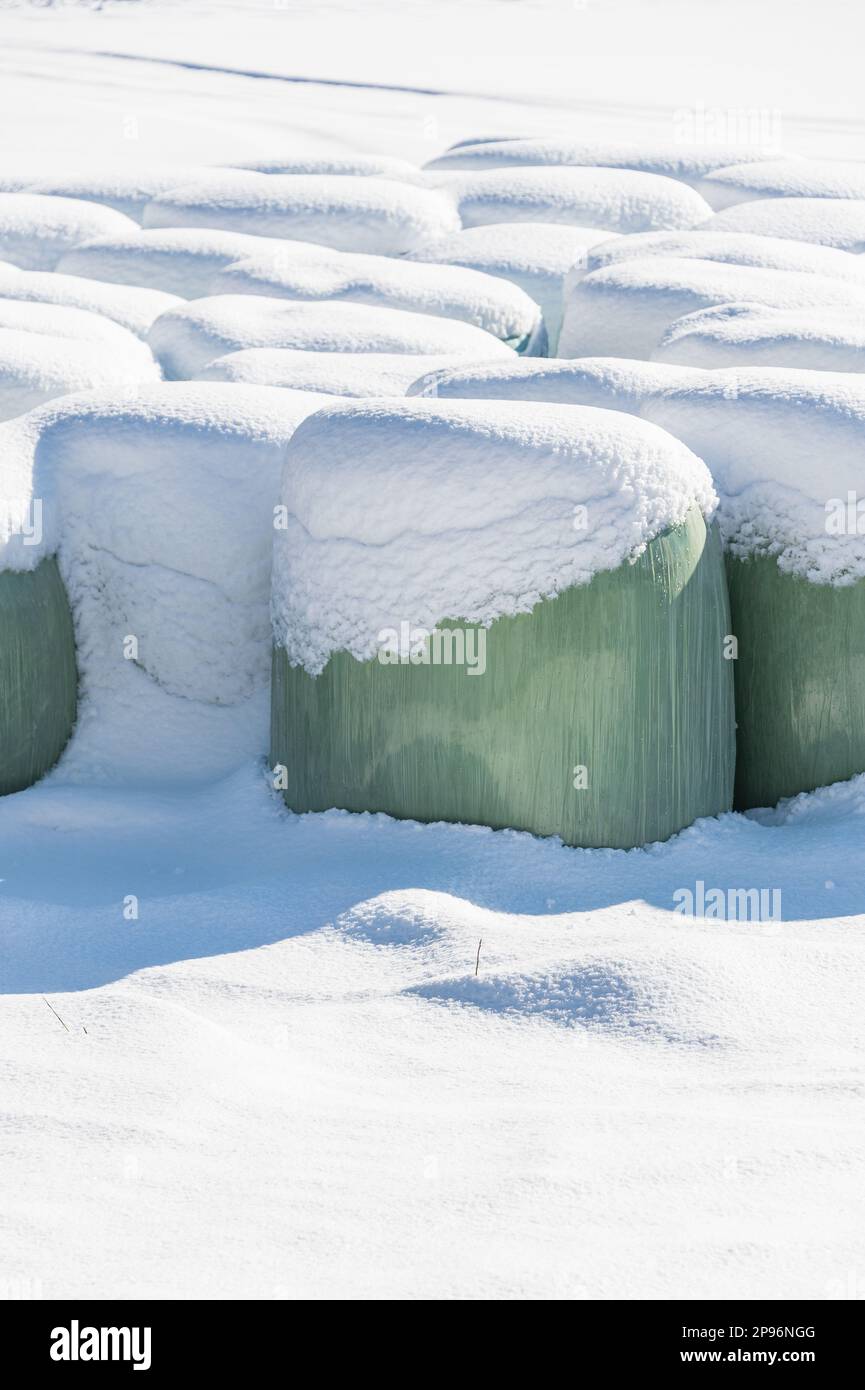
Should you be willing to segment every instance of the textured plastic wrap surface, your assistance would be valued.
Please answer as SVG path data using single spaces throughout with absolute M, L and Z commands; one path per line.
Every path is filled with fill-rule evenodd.
M 865 770 L 865 579 L 849 586 L 819 585 L 780 571 L 773 557 L 757 557 L 743 560 L 730 557 L 727 563 L 733 627 L 739 643 L 735 671 L 738 746 L 735 801 L 738 809 L 773 805 L 781 798 L 843 780 Z
M 53 557 L 29 572 L 0 571 L 0 795 L 21 790 L 35 783 L 58 760 L 70 736 L 76 717 L 77 679 L 73 626 L 65 589 Z
M 317 679 L 289 664 L 283 649 L 273 652 L 271 763 L 287 768 L 286 802 L 293 811 L 318 811 L 333 807 L 432 821 L 442 820 L 520 829 L 561 837 L 568 845 L 630 847 L 666 838 L 699 817 L 731 809 L 735 751 L 732 662 L 723 659 L 724 636 L 731 631 L 721 543 L 695 507 L 684 524 L 651 541 L 641 558 L 540 603 L 531 613 L 497 619 L 486 632 L 485 672 L 473 676 L 461 665 L 385 665 L 337 652 Z

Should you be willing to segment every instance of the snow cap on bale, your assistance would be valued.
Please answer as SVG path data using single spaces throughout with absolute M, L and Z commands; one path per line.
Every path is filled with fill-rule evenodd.
M 666 177 L 625 169 L 560 167 L 489 170 L 471 175 L 454 175 L 452 187 L 463 223 L 466 227 L 503 222 L 551 222 L 623 233 L 641 232 L 654 229 L 692 227 L 712 214 L 710 207 L 693 189 Z
M 478 326 L 520 351 L 542 352 L 546 338 L 538 305 L 516 286 L 478 271 L 451 265 L 422 265 L 403 259 L 318 249 L 319 256 L 293 257 L 288 242 L 284 250 L 263 252 L 231 264 L 213 278 L 210 294 L 254 294 L 306 301 L 333 300 L 388 307 L 463 321 Z
M 865 284 L 865 263 L 849 251 L 754 233 L 698 229 L 678 232 L 652 232 L 617 238 L 609 238 L 587 250 L 584 269 L 585 273 L 625 260 L 655 256 L 703 260 L 780 270 L 812 273 Z
M 310 303 L 245 295 L 225 295 L 194 301 L 161 316 L 153 326 L 148 339 L 168 378 L 192 377 L 213 359 L 246 348 L 290 348 L 324 352 L 400 352 L 410 354 L 455 354 L 479 359 L 512 355 L 512 350 L 497 338 L 468 323 L 394 309 L 342 302 Z
M 220 171 L 212 166 L 180 165 L 163 164 L 150 166 L 132 164 L 114 168 L 102 167 L 97 169 L 37 175 L 25 186 L 29 192 L 67 197 L 96 203 L 114 209 L 139 223 L 145 207 L 152 199 L 162 193 L 202 178 L 209 177 Z
M 320 249 L 301 242 L 288 242 L 255 237 L 245 233 L 183 227 L 175 228 L 136 229 L 126 235 L 93 238 L 65 255 L 58 264 L 58 269 L 71 275 L 131 286 L 143 286 L 188 299 L 206 296 L 213 276 L 225 266 L 250 254 L 270 249 L 299 259 Z
M 714 214 L 702 227 L 709 231 L 743 232 L 791 239 L 839 249 L 859 254 L 865 250 L 865 199 L 848 199 L 808 197 L 774 197 L 741 203 Z
M 258 161 L 238 164 L 236 168 L 271 175 L 326 175 L 376 177 L 412 183 L 421 183 L 425 177 L 419 167 L 406 160 L 391 156 L 357 153 L 340 155 L 278 155 Z M 179 179 L 174 186 L 181 185 Z
M 75 392 L 100 388 L 130 389 L 139 384 L 158 381 L 161 373 L 151 354 L 140 341 L 134 340 L 137 351 L 124 350 L 114 342 L 52 335 L 44 332 L 31 332 L 0 326 L 0 421 L 22 414 L 49 400 Z
M 74 308 L 101 315 L 140 337 L 145 337 L 154 320 L 162 313 L 180 302 L 177 296 L 158 291 L 130 286 L 114 286 L 56 272 L 25 271 L 6 263 L 0 263 L 0 298 Z
M 100 313 L 69 306 L 22 299 L 0 297 L 0 328 L 20 331 L 85 342 L 98 342 L 115 346 L 118 352 L 125 352 L 141 361 L 150 357 L 149 350 L 135 334 Z
M 615 358 L 582 358 L 575 361 L 520 359 L 513 362 L 455 363 L 435 369 L 417 378 L 407 390 L 406 395 L 448 398 L 542 401 L 564 405 L 582 405 L 637 414 L 644 399 L 673 385 L 680 386 L 703 375 L 695 370 L 635 359 Z
M 425 241 L 458 229 L 460 222 L 452 200 L 440 192 L 378 177 L 326 175 L 270 175 L 240 171 L 201 181 L 155 198 L 144 211 L 144 226 L 198 226 L 310 241 L 338 249 L 383 254 L 400 254 Z
M 540 306 L 548 339 L 548 351 L 555 352 L 562 319 L 563 286 L 567 275 L 575 265 L 583 264 L 590 247 L 610 241 L 610 233 L 601 229 L 532 222 L 499 223 L 468 228 L 420 247 L 410 253 L 408 259 L 470 268 L 514 283 Z
M 679 143 L 654 146 L 644 146 L 622 142 L 601 142 L 579 141 L 554 137 L 534 137 L 483 141 L 455 146 L 425 165 L 427 171 L 497 169 L 518 166 L 574 166 L 620 168 L 667 176 L 688 183 L 693 183 L 712 170 L 748 159 L 749 155 L 734 145 L 689 144 Z M 755 149 L 750 157 L 756 161 L 765 159 L 764 152 Z
M 865 372 L 865 319 L 862 315 L 822 312 L 817 308 L 782 310 L 758 304 L 733 303 L 700 310 L 675 321 L 665 333 L 653 354 L 653 360 L 708 368 L 722 368 L 742 366 L 774 366 L 844 372 Z
M 821 584 L 846 585 L 865 576 L 865 534 L 850 528 L 827 527 L 832 498 L 846 502 L 849 492 L 862 493 L 862 459 L 865 454 L 865 379 L 852 373 L 757 368 L 698 373 L 688 384 L 653 395 L 642 407 L 643 416 L 675 434 L 707 462 L 720 497 L 718 519 L 728 548 L 735 556 L 774 555 L 781 569 Z
M 641 553 L 650 540 L 683 520 L 695 504 L 708 514 L 716 503 L 708 470 L 683 444 L 637 418 L 594 409 L 500 402 L 413 401 L 334 403 L 303 422 L 288 448 L 282 496 L 289 517 L 286 528 L 275 533 L 274 616 L 277 642 L 286 648 L 291 663 L 319 673 L 333 652 L 347 651 L 362 661 L 375 655 L 379 630 L 407 621 L 430 629 L 447 616 L 487 624 L 500 616 L 530 611 L 535 604 Z M 590 522 L 585 530 L 573 526 L 576 506 L 586 506 Z
M 82 200 L 26 193 L 0 193 L 0 259 L 7 260 L 24 269 L 35 270 L 53 270 L 65 252 L 91 238 L 106 235 L 120 235 L 135 229 L 135 223 L 118 211 Z
M 697 186 L 702 195 L 716 211 L 749 201 L 780 197 L 833 198 L 865 199 L 865 163 L 804 158 L 795 160 L 779 159 L 746 163 L 736 161 L 725 167 L 717 167 L 703 178 Z
M 756 303 L 782 309 L 815 308 L 824 312 L 865 313 L 865 287 L 820 275 L 696 260 L 653 256 L 614 263 L 587 275 L 574 284 L 567 299 L 558 355 L 571 359 L 589 355 L 617 355 L 625 357 L 650 357 L 670 324 L 687 314 L 716 304 L 743 302 Z
M 253 349 L 240 350 L 214 359 L 197 374 L 197 379 L 274 386 L 352 397 L 379 396 L 404 396 L 419 373 L 434 373 L 462 359 L 445 355 L 428 356 L 396 353 L 321 352 L 290 349 Z

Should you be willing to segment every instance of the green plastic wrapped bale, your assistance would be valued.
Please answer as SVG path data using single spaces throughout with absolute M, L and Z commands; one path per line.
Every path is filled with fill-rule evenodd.
M 65 589 L 54 558 L 44 560 L 33 572 L 0 572 L 0 795 L 28 788 L 55 764 L 69 739 L 76 717 L 77 679 L 73 626 Z
M 849 586 L 819 585 L 779 570 L 775 559 L 763 556 L 742 560 L 730 557 L 727 564 L 733 631 L 739 642 L 735 673 L 738 742 L 735 803 L 739 809 L 774 805 L 780 799 L 865 772 L 865 579 Z
M 701 816 L 714 815 L 731 807 L 734 771 L 733 663 L 724 659 L 723 648 L 730 621 L 720 540 L 695 506 L 685 522 L 652 541 L 639 559 L 538 604 L 530 614 L 498 618 L 485 632 L 484 673 L 472 675 L 466 665 L 360 662 L 345 651 L 334 654 L 316 679 L 276 648 L 273 661 L 272 762 L 286 769 L 285 801 L 294 811 L 378 811 L 418 820 L 475 823 L 561 836 L 568 845 L 626 848 L 664 839 Z M 468 628 L 465 650 L 479 656 L 479 628 Z M 438 630 L 464 626 L 442 622 Z

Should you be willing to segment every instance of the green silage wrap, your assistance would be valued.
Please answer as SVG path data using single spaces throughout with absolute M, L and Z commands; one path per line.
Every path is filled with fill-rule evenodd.
M 28 788 L 55 764 L 66 745 L 76 719 L 77 677 L 73 626 L 66 593 L 54 558 L 43 560 L 35 570 L 26 572 L 0 571 L 0 795 Z
M 283 649 L 273 652 L 271 763 L 287 768 L 286 804 L 295 811 L 376 811 L 427 822 L 442 820 L 527 830 L 542 835 L 559 835 L 568 845 L 627 848 L 668 837 L 700 816 L 715 815 L 731 808 L 735 751 L 732 662 L 723 659 L 723 640 L 731 629 L 720 539 L 695 507 L 684 523 L 652 541 L 639 559 L 540 603 L 528 614 L 499 618 L 486 632 L 486 673 L 474 676 L 456 665 L 385 665 L 336 652 L 318 678 L 290 665 Z M 575 789 L 575 768 L 586 767 L 587 787 Z
M 779 799 L 848 778 L 865 770 L 865 579 L 848 586 L 819 585 L 779 570 L 775 558 L 762 556 L 744 560 L 728 557 L 727 567 L 733 627 L 739 645 L 735 669 L 738 746 L 735 803 L 738 809 L 775 805 Z

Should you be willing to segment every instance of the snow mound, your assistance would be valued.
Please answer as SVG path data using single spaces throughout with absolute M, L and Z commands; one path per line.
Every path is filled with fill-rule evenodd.
M 12 527 L 0 563 L 28 569 L 55 548 L 75 616 L 82 698 L 78 727 L 58 775 L 91 781 L 124 781 L 129 775 L 172 783 L 216 777 L 223 759 L 258 755 L 265 748 L 271 637 L 268 610 L 273 512 L 286 445 L 298 421 L 324 399 L 311 394 L 240 386 L 164 383 L 121 395 L 114 391 L 65 398 L 0 427 L 0 464 L 19 505 L 33 496 L 43 498 L 44 532 L 41 545 L 26 545 Z
M 716 211 L 748 201 L 777 197 L 840 198 L 865 199 L 865 163 L 809 159 L 778 159 L 745 164 L 736 161 L 728 167 L 718 167 L 698 183 L 698 190 Z
M 709 205 L 692 189 L 664 176 L 624 169 L 555 167 L 490 170 L 455 180 L 453 192 L 465 227 L 504 222 L 550 222 L 630 234 L 655 229 L 693 227 L 712 214 Z
M 94 238 L 65 255 L 58 264 L 58 270 L 80 277 L 132 286 L 141 286 L 189 299 L 205 297 L 214 275 L 224 267 L 253 253 L 260 254 L 265 248 L 289 254 L 289 244 L 278 240 L 270 241 L 243 233 L 193 228 L 136 229 L 129 235 Z M 317 253 L 319 249 L 298 242 L 290 244 L 290 253 L 299 259 L 306 254 Z
M 865 313 L 865 287 L 820 275 L 689 259 L 655 257 L 621 261 L 592 272 L 573 285 L 567 299 L 558 355 L 568 358 L 602 355 L 633 357 L 650 357 L 667 328 L 677 319 L 696 310 L 723 303 L 752 302 L 780 309 L 812 308 L 843 314 Z
M 847 584 L 865 576 L 865 534 L 839 534 L 827 524 L 831 499 L 847 500 L 849 492 L 861 492 L 862 460 L 865 449 L 865 380 L 854 374 L 759 367 L 706 374 L 682 387 L 673 387 L 646 400 L 641 414 L 676 435 L 706 461 L 720 496 L 718 518 L 728 547 L 735 555 L 774 554 L 781 569 L 823 584 Z
M 356 397 L 373 396 L 404 396 L 419 374 L 432 373 L 452 365 L 460 359 L 445 355 L 426 356 L 397 353 L 318 352 L 288 349 L 260 349 L 252 348 L 231 353 L 213 360 L 197 374 L 198 379 L 239 382 Z
M 376 177 L 412 183 L 423 183 L 423 172 L 408 160 L 390 156 L 358 153 L 332 156 L 309 154 L 298 154 L 291 157 L 280 156 L 236 166 L 241 169 L 271 175 L 319 175 Z
M 706 230 L 753 233 L 766 236 L 781 237 L 840 249 L 860 254 L 865 248 L 865 199 L 809 198 L 794 198 L 776 197 L 742 203 L 716 213 L 703 225 Z
M 703 373 L 659 363 L 612 357 L 608 358 L 583 358 L 576 361 L 519 359 L 513 362 L 457 363 L 421 375 L 408 389 L 406 395 L 451 398 L 540 401 L 564 405 L 583 405 L 638 414 L 644 399 L 671 386 L 699 380 Z
M 110 168 L 37 177 L 25 185 L 28 192 L 60 196 L 92 202 L 109 207 L 124 214 L 136 222 L 140 222 L 145 206 L 154 198 L 165 192 L 220 172 L 212 167 L 162 164 L 153 166 Z
M 388 257 L 338 252 L 320 248 L 320 256 L 301 260 L 283 252 L 260 254 L 229 265 L 215 277 L 209 289 L 212 294 L 254 294 L 306 301 L 333 300 L 388 307 L 464 321 L 481 328 L 520 351 L 542 352 L 547 344 L 539 307 L 526 293 L 514 285 L 475 270 L 451 265 L 425 265 Z
M 119 235 L 134 229 L 135 223 L 120 212 L 83 200 L 19 192 L 0 193 L 0 258 L 28 270 L 52 270 L 66 251 L 91 238 L 103 235 Z
M 695 259 L 781 270 L 808 272 L 865 284 L 865 263 L 849 251 L 776 237 L 743 232 L 697 230 L 680 232 L 652 232 L 605 240 L 587 250 L 585 265 L 586 273 L 623 260 L 655 256 Z
M 6 299 L 76 308 L 101 315 L 140 337 L 145 337 L 155 318 L 180 301 L 177 296 L 154 290 L 132 287 L 117 287 L 76 276 L 51 272 L 25 271 L 5 263 L 0 263 L 0 296 Z
M 123 389 L 134 388 L 137 384 L 161 379 L 159 369 L 144 345 L 136 341 L 140 353 L 118 350 L 117 344 L 103 340 L 53 335 L 0 326 L 0 420 L 11 419 L 57 397 L 79 391 L 112 387 Z
M 309 241 L 342 250 L 396 255 L 459 228 L 459 218 L 451 200 L 438 191 L 375 177 L 328 175 L 271 175 L 239 172 L 216 177 L 165 194 L 149 203 L 144 215 L 144 226 L 197 226 Z
M 192 377 L 213 359 L 246 348 L 290 348 L 322 352 L 371 352 L 458 355 L 480 359 L 511 354 L 511 349 L 495 337 L 467 323 L 383 307 L 329 301 L 310 303 L 245 295 L 223 295 L 195 301 L 164 313 L 153 325 L 148 340 L 168 378 Z
M 749 155 L 736 145 L 697 145 L 673 144 L 647 147 L 623 142 L 600 143 L 557 138 L 522 138 L 468 143 L 453 147 L 424 166 L 426 170 L 472 170 L 509 168 L 516 166 L 577 166 L 627 169 L 670 177 L 687 183 L 695 182 L 708 172 L 747 160 Z M 762 151 L 754 151 L 750 157 L 757 161 L 765 159 Z
M 147 346 L 133 333 L 100 314 L 73 307 L 6 298 L 0 298 L 0 328 L 21 331 L 34 335 L 54 337 L 59 339 L 104 344 L 118 354 L 140 363 L 152 362 L 152 356 Z
M 631 416 L 583 408 L 515 402 L 442 402 L 417 399 L 396 402 L 339 402 L 322 409 L 300 426 L 287 451 L 282 495 L 288 523 L 275 531 L 273 609 L 275 634 L 292 663 L 318 674 L 334 651 L 344 650 L 363 660 L 374 656 L 382 629 L 408 623 L 431 629 L 446 617 L 487 624 L 501 615 L 529 611 L 539 600 L 582 582 L 642 551 L 651 539 L 683 518 L 696 501 L 708 513 L 715 500 L 707 468 L 677 440 Z M 592 524 L 583 530 L 573 526 L 574 507 L 585 504 Z
M 411 260 L 466 267 L 513 282 L 540 306 L 546 328 L 550 350 L 555 350 L 561 326 L 564 279 L 574 265 L 584 263 L 589 248 L 600 242 L 610 244 L 609 233 L 593 228 L 572 227 L 547 223 L 514 222 L 472 227 L 418 248 L 408 255 Z
M 840 372 L 860 372 L 865 370 L 865 318 L 820 313 L 819 309 L 776 310 L 762 305 L 733 303 L 698 311 L 674 322 L 663 336 L 652 357 L 659 361 L 712 368 L 752 365 L 779 366 Z

